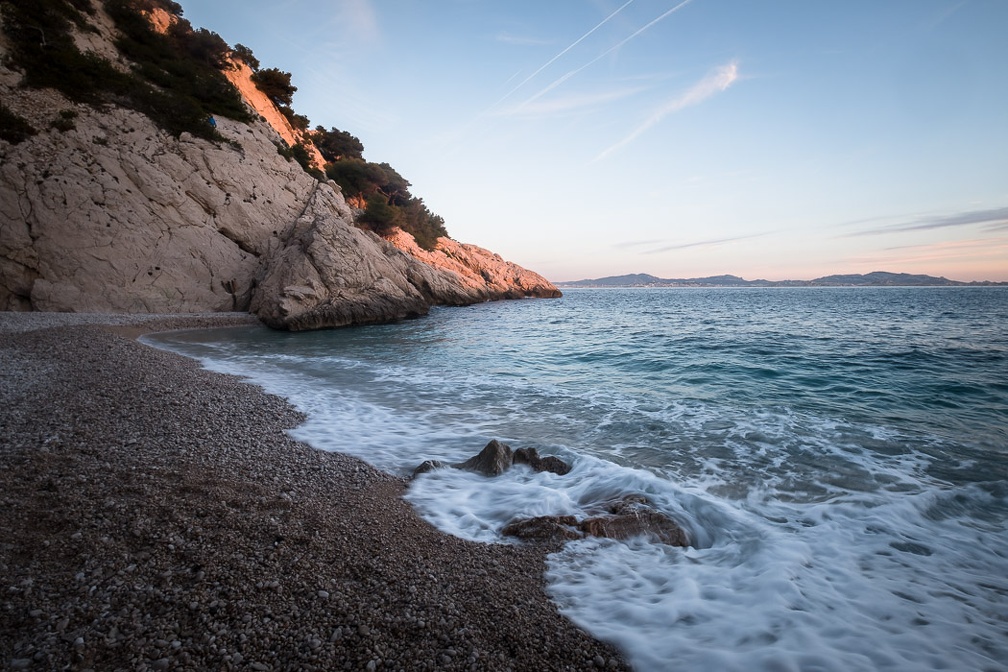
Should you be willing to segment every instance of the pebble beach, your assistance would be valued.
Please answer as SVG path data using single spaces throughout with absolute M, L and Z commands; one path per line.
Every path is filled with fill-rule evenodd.
M 354 457 L 314 450 L 286 434 L 302 417 L 285 401 L 239 379 L 203 370 L 196 361 L 142 345 L 134 339 L 144 332 L 253 323 L 245 314 L 162 316 L 0 313 L 0 668 L 42 670 L 551 670 L 628 669 L 616 650 L 581 631 L 559 613 L 543 588 L 547 546 L 470 543 L 435 530 L 402 499 L 407 481 L 379 471 Z

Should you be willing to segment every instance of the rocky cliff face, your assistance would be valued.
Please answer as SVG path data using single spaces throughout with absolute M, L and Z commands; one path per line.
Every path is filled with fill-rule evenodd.
M 0 94 L 7 108 L 30 122 L 39 133 L 16 145 L 0 140 L 0 309 L 25 310 L 124 312 L 175 312 L 250 310 L 276 328 L 303 329 L 392 320 L 422 314 L 434 303 L 458 305 L 503 298 L 560 296 L 550 282 L 483 249 L 442 238 L 433 254 L 419 249 L 408 234 L 398 232 L 391 243 L 353 226 L 353 213 L 334 183 L 320 183 L 276 151 L 283 139 L 266 120 L 245 124 L 222 118 L 215 121 L 225 143 L 214 143 L 189 136 L 171 137 L 141 114 L 112 106 L 99 110 L 71 103 L 54 91 L 19 89 L 19 74 L 0 65 Z

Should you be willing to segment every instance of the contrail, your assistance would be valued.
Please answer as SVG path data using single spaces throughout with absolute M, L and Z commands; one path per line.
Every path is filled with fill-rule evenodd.
M 691 0 L 684 0 L 684 1 L 665 12 L 615 45 L 584 65 L 562 76 L 527 100 L 522 103 L 519 108 L 532 102 L 544 95 L 580 72 L 589 67 L 614 51 L 620 48 L 641 34 L 683 7 L 693 1 Z
M 629 0 L 621 6 L 594 27 L 549 60 L 507 93 L 491 107 L 491 109 L 497 106 L 549 66 L 584 40 L 612 19 L 624 9 L 635 1 Z

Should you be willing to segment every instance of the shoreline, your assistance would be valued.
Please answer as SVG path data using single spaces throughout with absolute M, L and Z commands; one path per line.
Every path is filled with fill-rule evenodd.
M 407 483 L 346 454 L 321 452 L 293 439 L 285 432 L 303 419 L 286 401 L 235 377 L 204 370 L 197 361 L 137 342 L 145 333 L 259 322 L 247 314 L 105 315 L 0 312 L 0 573 L 6 580 L 0 605 L 0 665 L 13 669 L 226 669 L 531 670 L 628 669 L 616 649 L 594 639 L 561 615 L 544 590 L 546 547 L 471 543 L 440 532 L 418 516 L 402 497 Z

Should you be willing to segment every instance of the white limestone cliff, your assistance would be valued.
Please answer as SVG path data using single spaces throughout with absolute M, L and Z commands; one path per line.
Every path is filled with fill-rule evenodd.
M 214 143 L 185 134 L 173 138 L 140 113 L 113 106 L 98 109 L 71 103 L 54 91 L 19 88 L 19 74 L 7 68 L 0 52 L 0 95 L 8 108 L 31 123 L 38 133 L 16 145 L 0 140 L 0 310 L 132 312 L 177 312 L 251 310 L 273 327 L 292 329 L 318 328 L 396 319 L 424 313 L 432 303 L 459 305 L 492 299 L 560 295 L 548 281 L 484 250 L 443 238 L 433 254 L 418 248 L 407 233 L 396 232 L 392 244 L 353 226 L 353 213 L 334 183 L 321 183 L 276 151 L 283 137 L 261 117 L 248 124 L 218 117 L 217 129 L 227 142 Z M 60 119 L 72 121 L 67 131 L 52 127 Z M 92 36 L 89 42 L 109 47 Z

